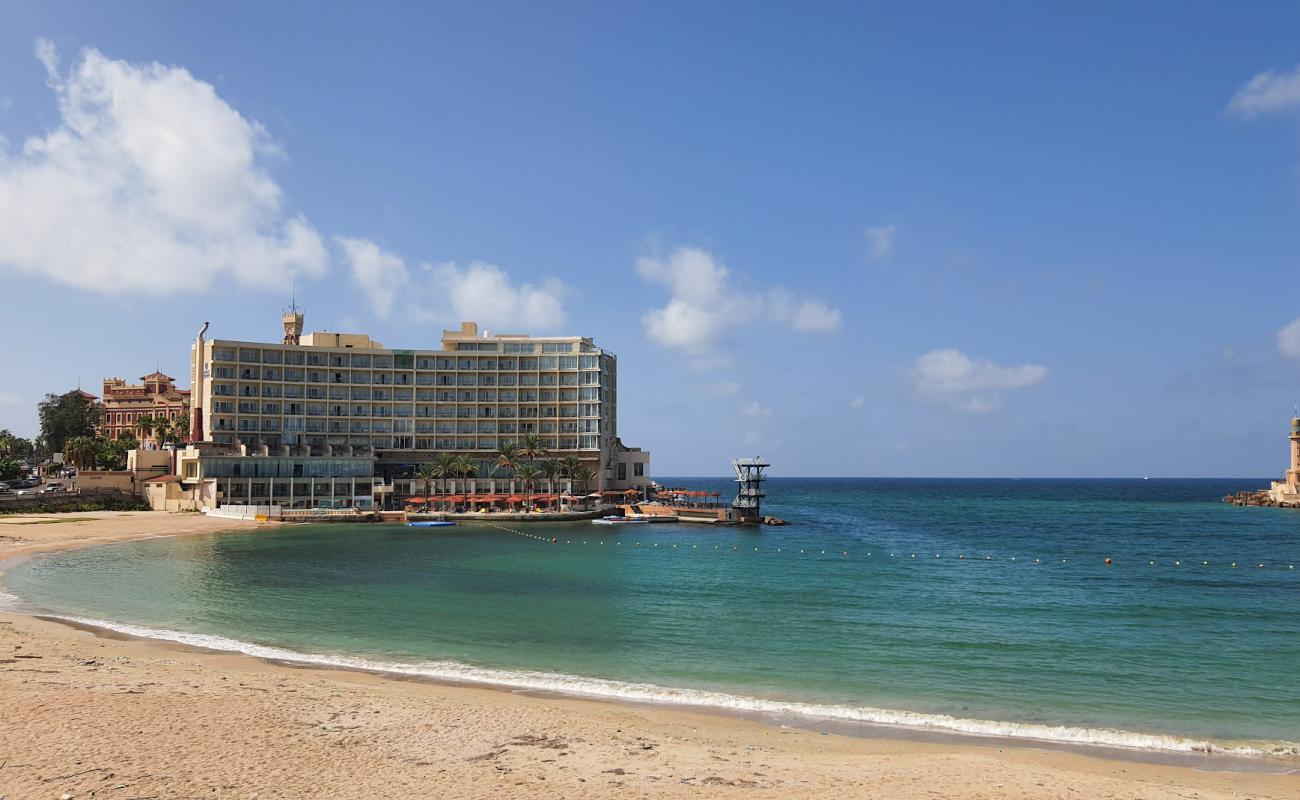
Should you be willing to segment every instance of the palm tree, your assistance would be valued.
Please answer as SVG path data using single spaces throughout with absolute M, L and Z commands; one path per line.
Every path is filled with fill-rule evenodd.
M 535 465 L 526 463 L 520 465 L 516 471 L 516 475 L 521 481 L 523 486 L 525 503 L 526 509 L 531 503 L 531 491 L 534 479 L 536 478 L 540 471 Z
M 555 494 L 554 480 L 562 471 L 562 465 L 558 461 L 551 459 L 547 459 L 540 462 L 540 469 L 542 474 L 547 480 L 547 493 Z
M 437 467 L 433 464 L 423 464 L 418 467 L 415 474 L 416 479 L 422 482 L 425 488 L 426 495 L 431 492 L 433 481 L 437 476 Z M 429 507 L 430 500 L 426 496 L 425 509 Z
M 581 459 L 576 455 L 570 454 L 563 457 L 560 462 L 566 475 L 572 479 L 575 471 L 582 464 Z
M 179 441 L 180 435 L 180 427 L 173 421 L 164 416 L 160 416 L 155 418 L 154 422 L 155 432 L 160 448 L 164 447 L 167 444 Z
M 584 495 L 589 485 L 590 481 L 595 477 L 595 473 L 589 466 L 581 465 L 570 474 L 574 481 L 580 482 L 583 486 Z
M 447 452 L 442 452 L 437 455 L 433 464 L 433 472 L 434 476 L 443 482 L 442 488 L 444 493 L 448 492 L 446 481 L 456 477 L 457 459 L 454 454 Z
M 142 435 L 142 439 L 147 440 L 151 439 L 155 425 L 155 421 L 153 415 L 143 415 L 137 419 L 136 426 L 140 431 Z
M 15 442 L 16 438 L 8 429 L 0 429 L 0 451 L 6 455 L 10 455 Z
M 521 464 L 522 458 L 521 452 L 519 446 L 512 442 L 507 442 L 501 446 L 496 462 L 496 467 L 506 470 L 510 475 L 512 482 L 512 491 L 513 489 L 513 474 Z
M 68 439 L 64 445 L 64 459 L 71 461 L 77 468 L 82 470 L 94 468 L 96 459 L 99 453 L 99 442 L 94 438 L 87 436 L 79 436 Z
M 455 473 L 465 482 L 464 487 L 467 493 L 469 479 L 477 476 L 478 466 L 476 462 L 468 455 L 462 454 L 455 457 L 456 464 Z
M 543 440 L 540 435 L 533 433 L 526 433 L 519 444 L 522 455 L 530 460 L 534 460 L 541 456 L 547 455 Z

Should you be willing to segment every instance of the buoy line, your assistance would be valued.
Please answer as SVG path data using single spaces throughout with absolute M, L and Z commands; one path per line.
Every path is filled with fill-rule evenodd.
M 1287 562 L 1227 561 L 1217 563 L 1201 560 L 1199 567 L 1225 567 L 1231 569 L 1270 569 L 1296 572 L 1296 564 Z M 558 544 L 558 538 L 542 536 L 491 522 L 483 522 L 486 526 L 543 543 Z M 748 552 L 771 555 L 794 554 L 794 550 L 781 547 L 765 549 L 753 547 L 747 552 L 738 543 L 730 547 L 727 552 L 734 553 Z M 1194 560 L 1180 559 L 1153 560 L 1149 559 L 1134 559 L 1131 563 L 1146 561 L 1146 566 L 1169 566 L 1180 568 L 1185 565 L 1198 565 Z M 996 561 L 992 555 L 982 556 L 959 553 L 947 559 L 975 563 Z M 580 540 L 566 539 L 564 544 L 602 546 L 607 543 L 603 540 Z M 1067 558 L 1055 559 L 1036 557 L 1031 560 L 1034 565 L 1049 563 L 1067 564 L 1072 562 Z M 1001 563 L 1032 563 L 1028 557 L 1010 556 L 1004 561 L 997 559 Z M 834 549 L 812 548 L 812 555 L 837 555 Z M 652 548 L 659 548 L 663 551 L 684 549 L 677 543 L 668 543 L 671 547 L 661 548 L 661 543 L 655 542 Z M 1105 557 L 1099 560 L 1104 567 L 1118 566 L 1113 557 Z M 838 552 L 838 558 L 850 558 L 850 551 L 842 550 Z M 930 561 L 946 559 L 943 553 L 934 553 Z M 907 559 L 921 561 L 917 553 L 907 553 Z M 806 556 L 809 552 L 808 548 L 800 548 L 797 553 Z M 900 554 L 891 551 L 887 558 L 898 559 Z M 691 544 L 690 551 L 698 552 L 699 544 Z M 868 550 L 862 558 L 873 558 L 873 552 Z M 642 541 L 635 541 L 632 547 L 642 547 Z M 721 545 L 714 545 L 713 551 L 721 551 Z M 614 540 L 613 544 L 621 547 L 622 541 Z M 1079 563 L 1080 559 L 1075 558 L 1073 563 Z

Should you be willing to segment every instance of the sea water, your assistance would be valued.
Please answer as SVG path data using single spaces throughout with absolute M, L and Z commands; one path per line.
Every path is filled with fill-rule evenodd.
M 764 712 L 790 721 L 834 720 L 1156 750 L 1296 755 L 1300 735 L 1300 526 L 1300 511 L 1227 506 L 1218 498 L 1259 481 L 772 479 L 767 511 L 792 521 L 789 527 L 721 527 L 674 524 L 609 527 L 580 523 L 467 524 L 438 530 L 366 523 L 269 527 L 254 532 L 141 541 L 47 555 L 24 561 L 2 578 L 9 593 L 55 614 L 131 632 L 273 657 L 594 696 Z M 670 484 L 728 492 L 731 485 L 716 479 L 671 479 Z

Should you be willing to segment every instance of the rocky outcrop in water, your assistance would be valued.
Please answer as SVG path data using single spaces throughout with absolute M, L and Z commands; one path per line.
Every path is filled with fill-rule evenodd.
M 1224 502 L 1238 506 L 1254 506 L 1288 508 L 1300 508 L 1300 503 L 1278 501 L 1273 498 L 1268 490 L 1256 490 L 1254 491 L 1243 491 L 1228 495 L 1223 498 Z

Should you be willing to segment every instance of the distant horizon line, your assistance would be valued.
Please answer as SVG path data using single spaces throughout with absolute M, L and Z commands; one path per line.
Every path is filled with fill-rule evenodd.
M 841 475 L 815 475 L 784 474 L 767 476 L 768 480 L 787 479 L 848 480 L 1006 480 L 1010 481 L 1031 480 L 1133 480 L 1138 481 L 1153 480 L 1243 481 L 1248 480 L 1269 482 L 1275 478 L 1250 476 L 1200 476 L 1190 477 L 1168 476 L 979 476 L 952 476 L 930 475 L 894 476 L 868 475 L 849 476 Z M 656 481 L 671 480 L 723 479 L 733 481 L 735 477 L 726 475 L 672 475 L 651 478 Z

